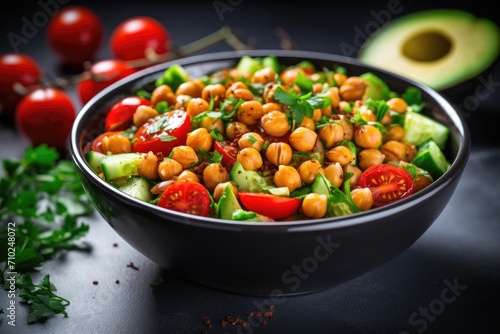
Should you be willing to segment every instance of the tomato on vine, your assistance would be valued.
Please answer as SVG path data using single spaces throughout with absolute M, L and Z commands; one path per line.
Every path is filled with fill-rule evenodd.
M 95 12 L 86 7 L 78 5 L 65 7 L 60 10 L 51 18 L 47 30 L 47 38 L 50 46 L 61 58 L 63 62 L 72 65 L 82 65 L 83 62 L 91 60 L 97 52 L 103 39 L 104 28 L 100 18 Z
M 62 90 L 57 88 L 39 88 L 24 96 L 18 104 L 15 113 L 16 126 L 19 132 L 29 140 L 32 146 L 37 146 L 44 143 L 52 147 L 62 148 L 66 145 L 76 114 L 76 110 L 70 96 Z
M 38 84 L 41 78 L 41 70 L 37 62 L 28 55 L 20 53 L 7 53 L 0 56 L 0 107 L 1 113 L 13 115 L 15 110 L 16 106 L 23 96 L 14 90 L 14 84 L 18 83 L 26 87 Z
M 152 17 L 144 16 L 135 16 L 124 21 L 116 27 L 111 36 L 110 43 L 111 52 L 116 58 L 128 61 L 142 59 L 146 58 L 147 49 L 154 51 L 157 55 L 163 55 L 167 54 L 171 47 L 171 37 L 168 31 L 162 23 Z

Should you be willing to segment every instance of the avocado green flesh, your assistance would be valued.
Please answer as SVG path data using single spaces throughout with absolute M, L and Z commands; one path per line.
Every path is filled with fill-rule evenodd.
M 475 16 L 468 12 L 452 9 L 437 9 L 418 12 L 400 17 L 383 26 L 369 38 L 361 48 L 357 58 L 368 65 L 384 69 L 423 83 L 438 91 L 453 87 L 460 83 L 477 76 L 490 67 L 497 58 L 500 52 L 500 29 L 493 21 Z

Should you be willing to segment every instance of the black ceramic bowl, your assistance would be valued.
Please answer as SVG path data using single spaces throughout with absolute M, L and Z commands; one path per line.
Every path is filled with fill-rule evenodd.
M 159 265 L 180 276 L 208 287 L 234 293 L 275 298 L 282 296 L 323 290 L 361 275 L 388 261 L 407 249 L 425 232 L 445 208 L 457 185 L 467 162 L 470 150 L 470 136 L 463 117 L 438 93 L 422 85 L 399 76 L 361 64 L 354 59 L 328 54 L 302 51 L 254 50 L 243 52 L 228 52 L 195 56 L 147 68 L 112 85 L 93 98 L 79 113 L 72 129 L 70 150 L 83 184 L 97 210 L 116 232 L 134 248 Z M 419 87 L 427 104 L 426 113 L 450 127 L 451 135 L 446 153 L 452 167 L 439 179 L 423 190 L 394 204 L 347 216 L 301 221 L 268 223 L 225 221 L 174 212 L 131 198 L 100 179 L 91 169 L 85 159 L 85 146 L 103 130 L 103 119 L 109 107 L 120 99 L 129 95 L 138 88 L 152 83 L 173 63 L 181 64 L 193 77 L 204 75 L 215 70 L 235 65 L 239 58 L 244 54 L 261 57 L 272 54 L 277 56 L 282 63 L 292 65 L 304 60 L 311 61 L 319 68 L 343 65 L 351 76 L 371 71 L 386 81 L 393 90 L 402 93 L 406 87 L 411 85 Z

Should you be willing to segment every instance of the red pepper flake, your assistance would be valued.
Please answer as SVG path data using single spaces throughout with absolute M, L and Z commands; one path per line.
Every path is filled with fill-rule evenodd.
M 264 312 L 264 317 L 266 317 L 271 318 L 273 314 L 273 312 L 271 311 L 268 311 Z
M 256 315 L 258 318 L 262 318 L 263 317 L 263 313 L 259 311 L 259 312 L 256 313 Z
M 94 280 L 93 283 L 94 285 L 98 285 L 98 281 L 96 280 Z
M 131 262 L 126 266 L 128 267 L 138 271 L 140 269 L 136 267 L 133 262 Z
M 266 320 L 262 320 L 261 325 L 262 326 L 266 326 L 267 325 L 267 321 Z
M 242 325 L 242 327 L 246 328 L 249 327 L 250 323 L 249 325 L 249 322 L 243 322 Z
M 223 320 L 220 322 L 220 326 L 223 327 L 224 327 L 229 323 L 227 321 Z
M 114 248 L 118 247 L 118 243 L 113 243 L 113 247 L 116 247 Z
M 116 284 L 120 284 L 120 281 L 118 280 L 115 281 Z
M 203 321 L 206 327 L 207 326 L 208 328 L 212 328 L 212 326 L 210 318 L 206 316 L 202 316 L 201 318 Z
M 254 312 L 245 312 L 245 316 L 246 315 L 250 317 L 253 317 L 254 316 Z

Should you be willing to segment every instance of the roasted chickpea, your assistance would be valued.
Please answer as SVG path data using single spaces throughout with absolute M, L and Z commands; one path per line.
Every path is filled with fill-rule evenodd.
M 204 116 L 206 117 L 203 117 L 200 123 L 200 127 L 207 129 L 208 131 L 209 132 L 215 129 L 217 129 L 222 133 L 224 133 L 225 129 L 224 123 L 223 123 L 222 119 L 218 118 L 213 118 L 208 116 Z
M 158 173 L 160 178 L 164 181 L 171 180 L 174 176 L 178 176 L 183 170 L 183 168 L 181 164 L 175 160 L 170 158 L 165 158 L 159 163 L 158 168 Z
M 268 147 L 266 151 L 266 157 L 273 165 L 278 166 L 283 165 L 287 165 L 291 162 L 293 152 L 291 147 L 289 144 L 282 142 L 272 142 Z
M 388 125 L 393 123 L 394 119 L 389 110 L 387 110 L 384 115 L 381 121 L 379 122 L 383 125 Z
M 209 108 L 209 102 L 201 98 L 192 98 L 187 102 L 186 106 L 186 110 L 187 114 L 193 117 L 199 114 L 208 110 Z
M 327 149 L 332 148 L 336 144 L 344 140 L 344 129 L 339 123 L 335 122 L 334 123 L 330 123 L 321 127 L 318 132 L 319 137 L 324 144 Z
M 299 173 L 293 166 L 280 165 L 278 169 L 274 175 L 274 183 L 279 187 L 287 187 L 289 190 L 291 192 L 298 188 L 302 186 L 301 178 Z
M 203 88 L 204 87 L 199 84 L 198 84 L 193 81 L 188 81 L 179 85 L 175 93 L 176 96 L 183 95 L 187 95 L 193 98 L 197 98 L 201 97 L 201 95 Z
M 289 141 L 291 146 L 296 150 L 300 152 L 304 152 L 311 151 L 315 145 L 317 138 L 317 134 L 313 130 L 303 127 L 298 127 L 290 134 Z
M 214 139 L 210 134 L 207 129 L 203 128 L 198 128 L 188 133 L 186 141 L 186 145 L 190 146 L 192 148 L 197 152 L 199 148 L 207 152 L 211 149 Z
M 394 162 L 405 161 L 406 155 L 406 147 L 402 142 L 391 140 L 381 145 L 380 150 L 384 155 L 385 156 L 384 161 L 386 163 L 390 162 Z
M 315 122 L 320 120 L 322 116 L 322 110 L 320 109 L 314 109 L 313 114 L 312 120 Z
M 222 196 L 226 187 L 229 186 L 232 192 L 236 195 L 238 194 L 238 189 L 231 181 L 227 181 L 222 183 L 217 184 L 213 191 L 213 197 L 216 202 L 218 202 Z
M 335 122 L 342 126 L 344 132 L 343 135 L 343 139 L 346 140 L 352 141 L 354 137 L 354 126 L 349 120 L 349 118 L 342 115 L 340 115 L 340 119 Z
M 373 203 L 373 198 L 372 193 L 369 188 L 356 188 L 351 191 L 351 197 L 355 205 L 362 211 L 366 211 L 370 209 L 372 207 Z
M 317 94 L 322 92 L 323 88 L 323 84 L 318 82 L 317 82 L 312 85 L 312 90 L 313 94 Z
M 266 133 L 274 137 L 281 137 L 285 135 L 289 130 L 290 132 L 291 127 L 288 122 L 285 113 L 278 111 L 271 111 L 261 117 L 261 123 Z
M 167 102 L 169 106 L 171 106 L 175 105 L 176 101 L 176 97 L 170 86 L 166 85 L 167 84 L 162 84 L 154 89 L 151 95 L 151 103 L 154 108 L 156 106 L 158 102 L 162 101 L 166 101 Z
M 388 132 L 383 134 L 383 141 L 386 142 L 392 140 L 400 141 L 401 140 L 405 138 L 405 132 L 404 128 L 400 125 L 392 125 L 386 127 L 387 131 Z
M 324 168 L 325 173 L 325 177 L 330 181 L 332 185 L 338 188 L 340 188 L 343 183 L 344 179 L 344 172 L 341 165 L 337 162 L 330 164 Z
M 377 120 L 377 118 L 373 111 L 364 105 L 360 106 L 355 106 L 354 108 L 354 112 L 359 112 L 362 117 L 368 122 L 376 122 Z
M 270 83 L 265 85 L 263 95 L 264 103 L 279 102 L 275 100 L 274 99 L 274 94 L 277 87 L 281 87 L 284 91 L 286 91 L 285 87 L 282 85 L 278 83 Z
M 175 109 L 180 109 L 185 110 L 186 107 L 188 102 L 192 99 L 192 97 L 188 95 L 177 95 L 176 98 L 176 104 L 174 105 Z
M 115 133 L 117 134 L 112 134 L 104 136 L 101 142 L 103 152 L 104 151 L 112 154 L 129 153 L 132 151 L 132 146 L 130 140 L 126 137 L 119 133 Z
M 307 117 L 303 117 L 303 119 L 300 125 L 300 127 L 306 128 L 313 131 L 314 132 L 316 128 L 315 121 L 314 123 L 313 119 Z
M 255 170 L 259 169 L 263 164 L 262 155 L 261 157 L 260 152 L 253 148 L 245 148 L 238 152 L 237 157 L 237 161 L 241 163 L 242 167 L 246 170 L 254 171 Z
M 241 122 L 228 122 L 226 126 L 226 130 L 225 132 L 227 137 L 231 140 L 235 139 L 235 138 L 240 136 L 249 131 L 247 125 Z
M 260 119 L 264 114 L 261 102 L 254 100 L 256 101 L 246 101 L 241 104 L 238 109 L 236 115 L 238 120 L 243 123 L 247 125 L 254 125 L 258 123 Z
M 357 76 L 351 76 L 346 79 L 340 87 L 339 91 L 341 99 L 345 101 L 349 101 L 362 100 L 367 84 L 363 79 Z
M 251 82 L 254 83 L 265 84 L 274 81 L 276 78 L 276 73 L 273 68 L 269 67 L 267 67 L 256 71 L 251 78 Z
M 202 91 L 201 96 L 204 100 L 209 101 L 213 98 L 214 106 L 218 107 L 221 102 L 225 99 L 225 93 L 226 89 L 224 85 L 218 83 L 216 84 L 210 84 L 204 87 Z
M 133 116 L 133 123 L 136 127 L 140 127 L 141 126 L 149 120 L 157 116 L 158 116 L 158 112 L 153 108 L 149 106 L 141 105 L 139 106 L 138 106 Z
M 343 167 L 344 172 L 344 176 L 348 173 L 352 173 L 352 175 L 349 179 L 349 184 L 352 186 L 358 185 L 357 184 L 363 172 L 360 168 L 351 164 L 349 164 Z
M 243 134 L 238 141 L 238 144 L 241 149 L 252 147 L 253 148 L 260 152 L 264 143 L 263 139 L 258 133 L 254 132 L 248 132 L 244 134 Z
M 330 87 L 325 93 L 324 95 L 332 100 L 331 104 L 329 105 L 334 109 L 336 109 L 339 105 L 340 101 L 340 97 L 339 90 L 337 87 Z
M 352 151 L 347 147 L 343 145 L 339 145 L 332 148 L 325 153 L 325 155 L 329 161 L 334 162 L 338 162 L 342 167 L 346 165 L 351 163 L 355 158 L 355 157 Z
M 248 87 L 241 81 L 237 81 L 233 83 L 226 89 L 225 96 L 228 97 L 233 95 L 235 90 L 238 89 L 248 89 Z
M 203 182 L 206 188 L 211 192 L 213 192 L 215 188 L 218 184 L 223 183 L 229 181 L 229 175 L 225 167 L 220 163 L 211 163 L 207 166 L 206 166 L 203 172 Z
M 272 111 L 282 111 L 282 106 L 280 103 L 274 102 L 269 102 L 271 103 L 267 103 L 263 104 L 263 113 L 266 114 Z
M 151 151 L 148 152 L 148 153 L 143 156 L 138 165 L 138 170 L 139 174 L 151 180 L 155 180 L 159 177 L 158 170 L 158 157 Z
M 182 145 L 180 146 L 174 147 L 172 150 L 171 158 L 179 163 L 183 168 L 187 168 L 194 164 L 198 162 L 198 157 L 196 153 L 192 147 L 186 145 Z
M 242 99 L 246 101 L 250 101 L 254 100 L 254 96 L 252 92 L 248 89 L 244 88 L 246 89 L 238 89 L 234 90 L 233 97 L 238 99 Z
M 354 140 L 357 145 L 363 148 L 377 148 L 381 145 L 382 141 L 382 135 L 380 131 L 374 125 L 368 124 L 360 126 L 354 131 Z
M 362 149 L 358 154 L 358 162 L 357 164 L 360 169 L 365 170 L 370 166 L 382 164 L 384 162 L 385 156 L 380 150 L 376 149 Z
M 318 173 L 325 175 L 324 169 L 322 168 L 321 164 L 318 160 L 312 159 L 304 162 L 299 165 L 298 170 L 299 173 L 301 177 L 302 182 L 306 184 L 312 184 L 314 181 Z
M 189 170 L 185 169 L 187 170 L 183 170 L 178 176 L 176 180 L 179 181 L 190 181 L 200 183 L 199 177 L 193 172 Z
M 318 219 L 324 217 L 326 213 L 327 209 L 327 195 L 323 194 L 310 193 L 305 196 L 302 202 L 301 206 L 301 210 L 304 215 L 309 218 Z
M 300 67 L 293 67 L 285 69 L 281 72 L 280 77 L 281 81 L 287 86 L 292 86 L 297 78 L 298 78 L 299 74 L 300 73 L 305 76 L 306 74 L 304 70 Z
M 403 114 L 407 112 L 408 108 L 408 104 L 407 103 L 404 99 L 397 97 L 387 100 L 386 104 L 389 106 L 390 110 Z
M 340 73 L 335 73 L 334 75 L 334 79 L 337 85 L 339 86 L 343 85 L 347 78 L 348 78 L 346 74 Z

